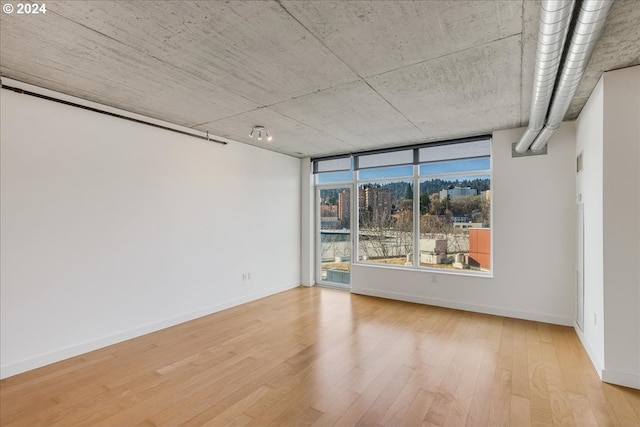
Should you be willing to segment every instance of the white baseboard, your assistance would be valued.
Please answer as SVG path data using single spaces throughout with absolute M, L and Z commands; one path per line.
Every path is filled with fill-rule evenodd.
M 586 338 L 583 333 L 580 329 L 577 324 L 574 323 L 574 329 L 583 347 L 587 353 L 592 364 L 597 373 L 601 380 L 603 379 L 603 364 L 597 354 L 593 349 Z
M 573 318 L 553 315 L 544 313 L 538 313 L 507 309 L 500 307 L 491 306 L 426 297 L 422 296 L 393 292 L 385 290 L 373 289 L 369 288 L 365 289 L 360 289 L 354 286 L 351 290 L 352 293 L 372 296 L 404 301 L 455 309 L 520 319 L 536 321 L 566 326 L 573 326 L 574 322 Z
M 300 285 L 296 284 L 287 286 L 274 288 L 251 294 L 188 313 L 128 330 L 104 337 L 81 343 L 24 360 L 0 366 L 0 379 L 2 379 L 86 353 L 133 338 L 137 337 L 186 322 L 201 317 L 211 314 L 268 296 L 294 288 Z
M 605 382 L 637 389 L 640 389 L 640 375 L 636 374 L 616 371 L 609 369 L 605 369 L 601 360 L 593 350 L 582 332 L 576 324 L 574 328 L 594 367 L 601 380 Z
M 602 381 L 613 384 L 638 389 L 640 389 L 640 375 L 636 374 L 615 371 L 613 370 L 604 369 L 602 373 Z

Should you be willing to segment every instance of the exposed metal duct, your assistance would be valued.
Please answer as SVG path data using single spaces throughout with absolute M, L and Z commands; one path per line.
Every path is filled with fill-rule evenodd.
M 527 151 L 544 126 L 552 95 L 567 35 L 571 21 L 575 4 L 575 0 L 543 0 L 541 4 L 533 88 L 530 111 L 529 126 L 515 147 L 515 151 L 521 154 Z
M 531 146 L 532 152 L 538 152 L 543 150 L 552 134 L 559 128 L 567 112 L 571 102 L 604 26 L 609 12 L 613 4 L 613 0 L 584 0 L 581 5 L 579 13 L 561 71 L 545 127 L 540 133 Z

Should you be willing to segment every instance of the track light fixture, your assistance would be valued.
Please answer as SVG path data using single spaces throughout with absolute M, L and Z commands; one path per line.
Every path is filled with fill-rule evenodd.
M 249 137 L 253 138 L 255 133 L 256 135 L 257 133 L 257 140 L 262 140 L 264 134 L 268 142 L 272 140 L 272 138 L 264 127 L 265 126 L 258 125 L 254 125 L 251 130 Z

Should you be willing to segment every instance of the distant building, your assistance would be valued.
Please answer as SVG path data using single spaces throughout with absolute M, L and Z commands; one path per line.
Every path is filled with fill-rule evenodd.
M 370 187 L 359 189 L 359 199 L 360 213 L 364 213 L 370 207 L 373 213 L 378 217 L 388 217 L 391 213 L 391 192 L 388 188 Z
M 470 196 L 474 196 L 478 194 L 477 190 L 469 187 L 455 187 L 447 189 L 441 190 L 439 194 L 441 200 L 446 199 L 448 195 L 450 199 L 454 199 L 459 197 Z
M 343 221 L 350 219 L 350 191 L 345 190 L 338 194 L 338 207 L 337 216 L 338 220 Z
M 491 190 L 485 190 L 487 191 L 482 191 L 481 194 L 486 200 L 490 200 L 491 198 Z
M 360 187 L 358 194 L 358 199 L 359 213 L 362 214 L 366 209 L 365 198 L 365 189 L 361 188 Z
M 336 217 L 337 215 L 337 209 L 336 205 L 326 204 L 321 204 L 320 209 L 321 217 L 325 218 Z

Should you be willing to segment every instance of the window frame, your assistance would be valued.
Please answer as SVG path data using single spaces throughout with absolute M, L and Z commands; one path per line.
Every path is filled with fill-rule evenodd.
M 355 255 L 351 258 L 355 264 L 364 265 L 381 265 L 393 268 L 403 267 L 402 266 L 391 264 L 374 263 L 361 261 L 360 246 L 360 213 L 359 197 L 360 185 L 383 183 L 404 182 L 409 181 L 412 186 L 414 195 L 413 212 L 413 222 L 412 227 L 413 233 L 413 244 L 414 252 L 415 254 L 416 242 L 416 237 L 415 194 L 415 179 L 416 165 L 413 165 L 413 174 L 400 177 L 387 178 L 369 179 L 359 180 L 359 174 L 360 170 L 356 170 L 354 176 L 354 184 L 355 198 L 358 215 L 356 215 L 355 232 L 355 245 L 353 249 Z
M 494 251 L 493 220 L 494 207 L 493 174 L 493 139 L 491 135 L 481 135 L 481 136 L 392 148 L 388 149 L 366 151 L 325 158 L 310 159 L 314 164 L 312 169 L 314 174 L 316 170 L 315 162 L 323 160 L 351 156 L 351 163 L 352 181 L 318 183 L 317 177 L 313 180 L 315 188 L 338 185 L 343 183 L 351 185 L 351 200 L 352 206 L 356 206 L 356 211 L 359 212 L 359 189 L 361 185 L 371 183 L 410 182 L 413 187 L 413 255 L 412 265 L 399 265 L 361 261 L 360 245 L 360 215 L 351 215 L 351 234 L 352 240 L 351 265 L 382 268 L 400 269 L 432 273 L 482 277 L 493 277 L 494 266 L 493 259 Z M 470 177 L 488 175 L 490 183 L 489 206 L 489 235 L 490 241 L 489 270 L 463 269 L 453 269 L 433 267 L 425 267 L 420 265 L 420 252 L 420 183 L 424 180 L 449 177 L 456 178 Z M 478 142 L 488 142 L 487 154 L 431 161 L 427 160 L 420 161 L 421 149 L 440 146 Z M 466 171 L 420 174 L 420 165 L 449 161 L 484 158 L 488 156 L 489 164 L 488 169 L 475 169 Z M 413 162 L 401 164 L 393 162 L 374 167 L 359 167 L 359 157 L 375 154 L 381 154 L 414 149 Z M 404 176 L 360 179 L 360 171 L 410 165 L 413 167 L 411 175 Z
M 350 289 L 351 283 L 345 285 L 325 280 L 322 279 L 322 257 L 318 255 L 322 253 L 322 242 L 320 237 L 322 232 L 321 223 L 320 192 L 323 190 L 327 190 L 341 188 L 348 188 L 350 192 L 350 204 L 354 207 L 354 182 L 352 181 L 346 182 L 323 184 L 318 184 L 314 185 L 314 202 L 315 222 L 314 226 L 315 252 L 314 257 L 315 279 L 316 283 L 326 286 L 342 289 Z M 349 241 L 351 246 L 349 255 L 351 267 L 353 266 L 355 253 L 354 248 L 355 241 L 353 225 L 354 225 L 353 215 L 351 215 L 350 222 L 350 227 L 349 231 L 350 237 Z

